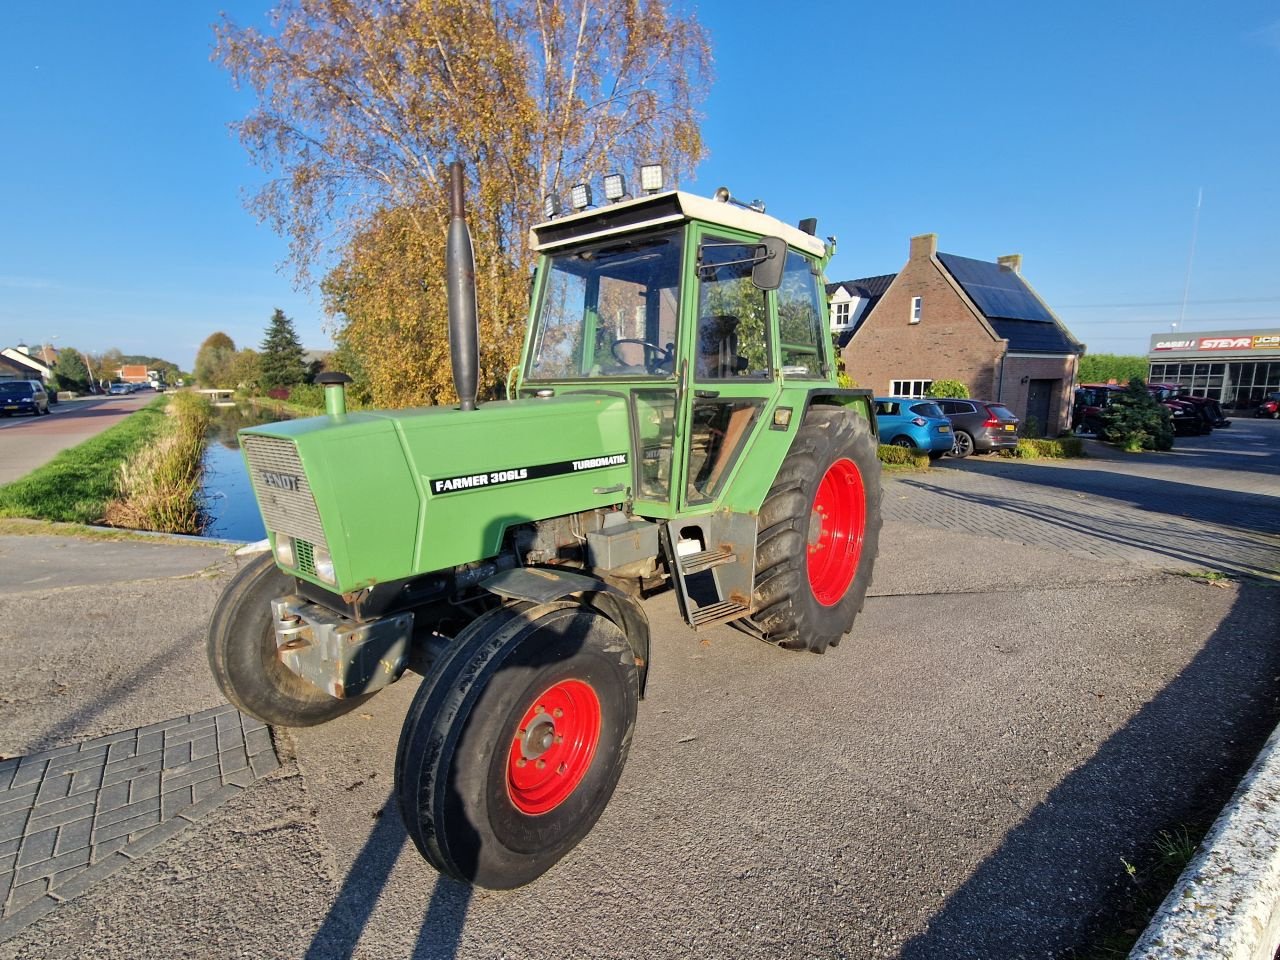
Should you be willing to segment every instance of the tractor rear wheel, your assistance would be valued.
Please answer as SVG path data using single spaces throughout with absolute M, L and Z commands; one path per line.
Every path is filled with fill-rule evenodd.
M 214 608 L 206 643 L 210 670 L 226 698 L 238 709 L 272 725 L 298 727 L 317 725 L 344 714 L 371 696 L 336 699 L 288 669 L 278 658 L 270 601 L 295 591 L 294 579 L 280 570 L 269 552 L 254 557 L 231 579 Z
M 600 612 L 575 602 L 557 601 L 545 604 L 508 606 L 489 612 L 463 630 L 417 691 L 403 726 L 396 758 L 395 789 L 406 828 L 422 855 L 440 872 L 483 887 L 507 890 L 530 882 L 552 867 L 589 832 L 610 799 L 625 762 L 634 729 L 638 695 L 634 655 L 623 631 Z
M 752 620 L 768 641 L 788 649 L 808 650 L 819 654 L 838 643 L 862 608 L 877 553 L 880 527 L 880 470 L 876 441 L 865 418 L 840 408 L 811 406 L 760 510 Z

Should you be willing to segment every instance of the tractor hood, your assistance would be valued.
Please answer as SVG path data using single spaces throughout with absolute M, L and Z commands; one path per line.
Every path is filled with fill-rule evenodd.
M 294 564 L 285 568 L 329 590 L 342 593 L 491 557 L 499 553 L 506 530 L 516 525 L 624 501 L 632 486 L 627 405 L 624 397 L 605 394 L 577 394 L 560 397 L 488 403 L 468 412 L 442 407 L 315 417 L 242 430 L 241 446 L 272 546 L 281 534 L 295 540 Z M 331 561 L 334 582 L 322 576 Z

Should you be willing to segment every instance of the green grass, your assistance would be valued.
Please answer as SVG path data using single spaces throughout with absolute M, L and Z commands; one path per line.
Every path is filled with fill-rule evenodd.
M 1064 960 L 1122 960 L 1127 957 L 1165 897 L 1174 886 L 1192 859 L 1209 828 L 1208 824 L 1177 824 L 1157 832 L 1148 849 L 1130 859 L 1120 856 L 1118 869 L 1119 885 L 1108 908 L 1106 921 L 1094 929 L 1085 946 L 1065 953 Z
M 195 393 L 183 392 L 173 397 L 164 434 L 136 452 L 119 467 L 119 498 L 107 506 L 105 517 L 110 525 L 136 529 L 186 534 L 200 534 L 206 521 L 200 503 L 200 484 L 203 454 L 212 417 L 212 408 L 208 400 Z
M 160 395 L 150 404 L 109 429 L 77 446 L 61 452 L 53 460 L 24 477 L 0 488 L 0 517 L 14 517 L 78 523 L 95 523 L 103 518 L 108 503 L 118 495 L 120 466 L 125 460 L 162 435 L 166 429 L 165 407 L 168 398 Z

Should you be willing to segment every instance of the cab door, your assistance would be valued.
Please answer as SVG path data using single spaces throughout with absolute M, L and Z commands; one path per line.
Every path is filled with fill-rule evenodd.
M 720 228 L 707 227 L 694 230 L 696 286 L 684 303 L 695 313 L 684 351 L 688 380 L 688 397 L 683 414 L 686 427 L 681 446 L 683 483 L 678 497 L 682 511 L 715 504 L 726 484 L 762 422 L 767 406 L 776 393 L 775 350 L 770 336 L 771 294 L 752 283 L 753 266 L 759 262 L 760 241 Z

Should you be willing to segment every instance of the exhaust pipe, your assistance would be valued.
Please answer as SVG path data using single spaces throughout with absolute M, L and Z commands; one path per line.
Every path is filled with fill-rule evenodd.
M 463 164 L 455 159 L 450 165 L 450 197 L 451 217 L 447 234 L 446 257 L 446 273 L 449 333 L 453 379 L 462 410 L 476 410 L 478 375 L 478 319 L 476 301 L 474 256 L 472 242 L 465 218 Z

